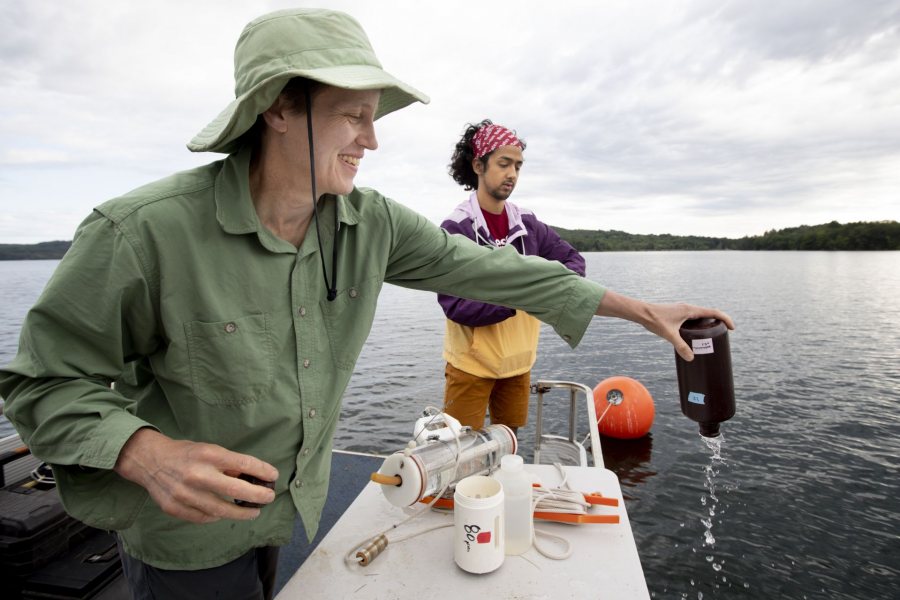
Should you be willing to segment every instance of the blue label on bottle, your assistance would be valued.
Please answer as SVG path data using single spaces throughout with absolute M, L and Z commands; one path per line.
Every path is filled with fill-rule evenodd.
M 701 404 L 705 404 L 704 399 L 705 399 L 705 395 L 701 393 L 695 392 L 689 392 L 687 400 L 692 403 Z

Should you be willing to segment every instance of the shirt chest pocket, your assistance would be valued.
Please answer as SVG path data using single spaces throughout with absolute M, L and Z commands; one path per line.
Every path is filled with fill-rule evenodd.
M 377 304 L 377 299 L 382 281 L 379 277 L 371 277 L 338 293 L 334 301 L 323 300 L 320 304 L 328 337 L 329 344 L 334 362 L 338 368 L 352 370 L 371 329 Z
M 273 381 L 273 345 L 271 337 L 269 318 L 265 313 L 214 322 L 192 321 L 184 324 L 189 357 L 192 391 L 197 398 L 210 405 L 235 406 L 258 402 L 268 393 Z

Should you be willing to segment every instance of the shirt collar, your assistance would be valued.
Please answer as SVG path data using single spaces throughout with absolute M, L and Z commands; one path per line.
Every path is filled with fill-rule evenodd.
M 507 200 L 504 204 L 509 221 L 509 231 L 507 237 L 507 244 L 520 237 L 529 235 L 526 228 L 525 228 L 519 208 L 514 204 Z M 473 191 L 468 199 L 469 211 L 472 216 L 476 229 L 476 233 L 488 240 L 493 239 L 477 198 L 477 191 Z
M 217 219 L 221 227 L 226 233 L 238 235 L 256 233 L 264 246 L 273 251 L 282 251 L 280 242 L 294 248 L 289 243 L 278 239 L 267 229 L 260 222 L 251 197 L 249 187 L 249 169 L 252 150 L 250 146 L 246 146 L 237 152 L 229 155 L 223 162 L 223 166 L 215 180 L 215 198 Z M 359 213 L 346 196 L 336 196 L 326 195 L 320 205 L 320 224 L 329 230 L 333 230 L 333 214 L 330 208 L 331 200 L 336 199 L 339 220 L 342 224 L 353 225 L 359 223 Z
M 223 162 L 223 166 L 215 180 L 215 196 L 217 220 L 224 231 L 231 234 L 244 234 L 258 232 L 261 226 L 250 195 L 249 184 L 249 165 L 251 154 L 250 146 L 246 146 L 238 152 L 230 155 Z

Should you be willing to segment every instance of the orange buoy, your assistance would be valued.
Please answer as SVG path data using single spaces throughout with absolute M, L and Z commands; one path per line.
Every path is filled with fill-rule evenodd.
M 655 414 L 654 402 L 648 390 L 637 380 L 623 376 L 613 376 L 602 381 L 593 389 L 594 405 L 599 422 L 598 428 L 601 435 L 621 439 L 632 439 L 639 438 L 647 434 L 652 426 Z

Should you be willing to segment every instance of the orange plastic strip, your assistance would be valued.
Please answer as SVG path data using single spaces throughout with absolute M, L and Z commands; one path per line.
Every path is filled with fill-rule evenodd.
M 540 520 L 566 523 L 587 524 L 585 523 L 608 524 L 616 524 L 620 522 L 620 518 L 618 514 L 610 515 L 586 514 L 578 514 L 551 512 L 534 512 L 534 518 Z
M 583 493 L 585 499 L 589 504 L 596 505 L 619 506 L 618 498 L 604 497 L 601 492 Z M 532 487 L 540 487 L 539 483 L 533 483 Z
M 590 494 L 584 494 L 585 499 L 589 504 L 596 505 L 615 506 L 619 506 L 619 502 L 617 498 L 606 497 L 599 493 L 595 492 Z
M 534 518 L 539 520 L 581 524 L 595 523 L 598 524 L 616 524 L 620 522 L 620 515 L 580 514 L 538 511 L 534 513 Z M 452 509 L 454 505 L 453 499 L 449 498 L 440 498 L 433 506 L 439 508 Z M 427 504 L 433 500 L 433 497 L 425 497 L 420 502 Z M 608 500 L 617 500 L 615 499 L 605 499 Z
M 454 509 L 454 502 L 452 498 L 441 498 L 432 506 L 437 508 Z M 433 500 L 433 496 L 428 496 L 419 501 L 422 503 L 429 504 Z

